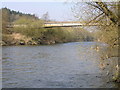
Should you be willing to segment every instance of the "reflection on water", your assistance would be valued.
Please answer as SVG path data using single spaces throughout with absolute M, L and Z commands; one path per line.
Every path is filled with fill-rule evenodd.
M 97 45 L 106 46 L 103 44 L 101 44 L 93 42 L 75 42 L 73 43 L 69 43 L 52 45 L 36 46 L 9 46 L 3 47 L 3 88 L 52 88 L 67 88 L 65 87 L 83 88 L 90 87 L 88 88 L 95 87 L 115 87 L 115 84 L 111 82 L 106 82 L 105 79 L 106 75 L 104 73 L 99 67 L 100 57 L 98 53 L 93 49 L 89 49 Z

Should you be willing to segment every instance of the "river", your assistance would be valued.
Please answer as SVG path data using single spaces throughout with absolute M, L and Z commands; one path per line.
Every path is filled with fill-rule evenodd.
M 108 88 L 114 88 L 118 86 L 115 83 L 106 81 L 107 74 L 103 70 L 99 68 L 100 60 L 100 56 L 96 51 L 96 50 L 90 48 L 98 44 L 99 43 L 93 42 L 71 42 L 73 43 L 68 43 L 51 45 L 33 46 L 4 46 L 2 50 L 3 50 L 3 57 L 2 55 L 3 61 L 3 79 L 2 84 L 3 82 L 3 88 L 103 88 L 101 87 Z M 102 44 L 100 44 L 104 47 L 106 45 Z

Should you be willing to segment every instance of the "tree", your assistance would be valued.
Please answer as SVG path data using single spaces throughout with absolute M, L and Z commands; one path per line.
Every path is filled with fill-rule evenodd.
M 119 18 L 118 13 L 116 13 L 110 10 L 109 7 L 110 7 L 107 3 L 103 2 L 95 2 L 94 4 L 90 3 L 87 3 L 90 5 L 97 8 L 98 9 L 104 14 L 106 15 L 104 16 L 107 16 L 111 22 L 115 25 L 116 29 L 114 30 L 117 30 L 119 26 L 120 16 Z M 120 82 L 120 62 L 118 59 L 118 65 L 116 65 L 117 73 L 114 79 L 118 82 Z M 113 41 L 113 45 L 112 46 L 116 45 L 116 43 L 119 47 L 118 42 L 119 37 L 112 36 L 110 40 L 113 39 L 115 39 Z M 116 2 L 118 3 L 113 3 L 114 7 L 116 5 L 117 8 L 120 2 Z M 112 32 L 114 33 L 117 31 Z M 116 9 L 115 7 L 114 9 Z M 111 32 L 110 30 L 109 32 Z M 110 42 L 109 40 L 108 42 Z M 116 42 L 117 40 L 117 44 Z M 96 4 L 96 5 L 95 6 L 95 4 Z M 118 31 L 117 32 L 118 34 Z M 110 38 L 110 37 L 109 36 L 109 38 Z M 118 57 L 119 57 L 119 56 L 118 55 Z
M 107 4 L 104 2 L 96 2 L 95 1 L 96 5 L 91 3 L 87 3 L 90 5 L 97 8 L 110 19 L 114 24 L 118 24 L 119 18 L 116 14 L 109 9 Z
M 40 18 L 46 21 L 49 21 L 49 13 L 47 12 L 44 14 L 42 14 L 44 15 Z
M 7 8 L 3 8 L 5 9 L 2 9 L 2 32 L 5 33 L 9 33 L 9 30 L 7 28 L 8 25 L 10 25 L 10 12 Z
M 84 16 L 83 14 L 79 14 L 79 11 L 78 11 L 77 15 L 80 16 L 78 15 L 82 15 L 83 20 L 85 16 L 87 17 L 85 21 L 88 23 L 95 22 L 97 22 L 105 24 L 106 16 L 109 20 L 110 24 L 110 26 L 100 26 L 98 27 L 100 31 L 101 32 L 102 32 L 99 38 L 102 41 L 109 44 L 112 49 L 117 47 L 119 46 L 118 43 L 119 38 L 118 33 L 118 31 L 120 20 L 119 12 L 116 11 L 118 11 L 118 7 L 120 4 L 120 2 L 87 2 L 86 4 L 88 5 L 83 4 L 81 4 L 85 6 L 83 7 L 87 7 L 86 6 L 90 8 L 85 8 L 83 9 L 87 9 L 84 12 Z M 116 81 L 120 82 L 120 62 L 118 59 L 118 65 L 116 65 L 118 72 L 117 76 L 116 77 Z M 79 9 L 78 6 L 79 8 L 79 3 L 76 4 L 78 9 L 76 10 L 80 10 Z M 117 57 L 119 57 L 118 54 Z M 82 12 L 81 10 L 80 13 Z

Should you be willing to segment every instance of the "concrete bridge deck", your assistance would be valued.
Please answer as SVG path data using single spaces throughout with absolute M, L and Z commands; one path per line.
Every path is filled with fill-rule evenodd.
M 44 28 L 48 28 L 59 27 L 73 27 L 86 26 L 106 26 L 110 24 L 106 24 L 94 23 L 89 23 L 89 24 L 78 22 L 45 22 L 42 27 Z M 21 25 L 12 25 L 8 26 L 9 28 L 16 27 L 24 27 L 28 26 L 23 24 Z
M 102 26 L 106 24 L 93 23 L 88 23 L 90 24 L 78 22 L 47 22 L 43 24 L 45 25 L 43 27 L 47 28 L 54 27 L 72 27 L 85 26 L 101 26 L 102 24 Z M 107 23 L 106 25 L 108 25 Z

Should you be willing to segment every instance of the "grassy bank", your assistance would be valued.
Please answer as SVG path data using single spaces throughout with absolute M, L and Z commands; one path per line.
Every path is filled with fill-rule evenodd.
M 26 27 L 18 27 L 12 28 L 10 31 L 13 33 L 7 34 L 3 33 L 3 44 L 1 45 L 41 45 L 48 44 L 46 45 L 50 44 L 61 43 L 68 42 L 83 41 L 92 41 L 93 39 L 92 35 L 91 33 L 87 31 L 82 28 L 74 29 L 76 28 L 46 28 L 48 29 L 44 28 L 37 28 L 39 29 L 35 28 L 37 29 L 30 27 L 29 25 Z

